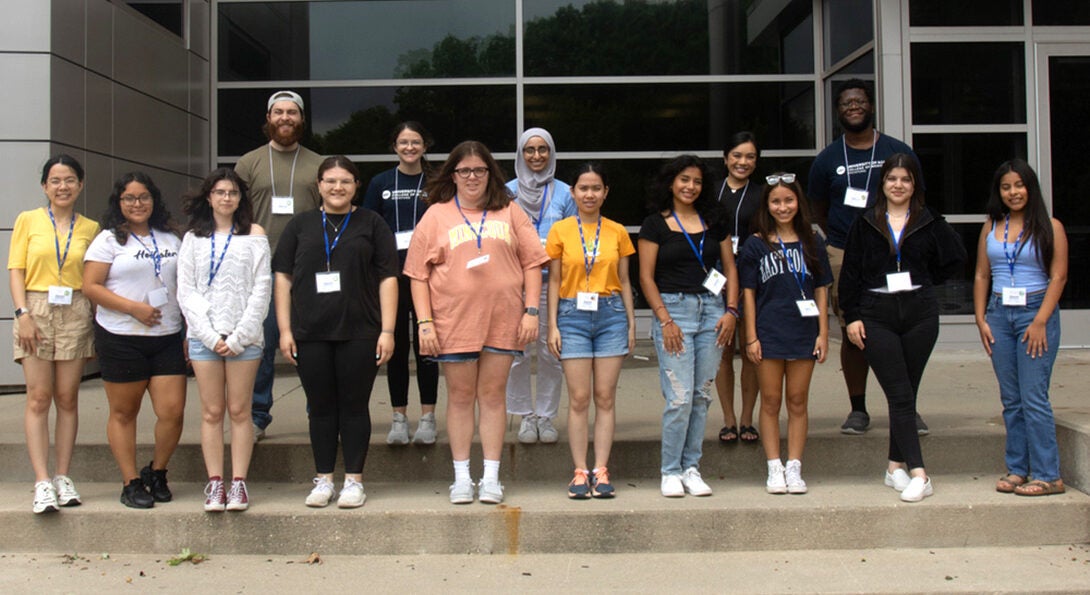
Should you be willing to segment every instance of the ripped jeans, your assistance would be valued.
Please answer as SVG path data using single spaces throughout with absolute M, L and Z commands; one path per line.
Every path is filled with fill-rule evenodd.
M 652 335 L 659 360 L 660 382 L 666 403 L 662 420 L 661 471 L 662 475 L 679 475 L 689 467 L 699 467 L 708 408 L 715 392 L 715 379 L 720 363 L 722 349 L 716 345 L 716 324 L 725 312 L 722 298 L 705 292 L 700 294 L 664 293 L 660 296 L 670 316 L 682 332 L 684 350 L 678 355 L 668 354 L 663 347 L 662 332 L 658 324 L 652 324 Z

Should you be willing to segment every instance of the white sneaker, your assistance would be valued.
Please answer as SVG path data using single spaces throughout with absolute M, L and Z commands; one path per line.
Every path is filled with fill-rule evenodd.
M 51 481 L 57 495 L 58 504 L 65 507 L 72 506 L 77 506 L 81 504 L 81 498 L 70 478 L 64 475 L 57 475 Z
M 434 411 L 421 416 L 416 430 L 413 436 L 413 444 L 421 444 L 430 445 L 436 442 L 437 433 L 435 416 Z
M 909 502 L 918 502 L 929 496 L 933 495 L 933 491 L 932 484 L 929 478 L 917 477 L 913 477 L 905 488 L 901 493 L 900 497 L 902 501 Z
M 553 425 L 552 420 L 549 418 L 536 415 L 537 429 L 538 436 L 541 443 L 550 444 L 556 443 L 558 440 L 558 432 Z
M 391 428 L 387 436 L 386 441 L 388 445 L 404 445 L 409 443 L 408 424 L 406 416 L 398 412 L 394 412 L 392 422 Z
M 262 440 L 266 437 L 266 430 L 262 428 L 256 424 L 253 424 L 253 441 L 255 444 Z
M 534 444 L 539 440 L 538 427 L 535 416 L 531 414 L 523 416 L 517 436 L 519 442 L 523 444 Z
M 710 496 L 713 490 L 704 481 L 696 467 L 691 467 L 685 471 L 681 477 L 681 482 L 684 490 L 694 496 Z
M 478 498 L 482 503 L 499 504 L 503 502 L 504 496 L 503 487 L 498 480 L 482 479 L 478 485 Z
M 474 500 L 474 486 L 472 481 L 468 480 L 455 481 L 450 487 L 450 502 L 453 504 L 471 504 Z
M 911 478 L 905 470 L 901 468 L 896 468 L 892 474 L 887 470 L 885 474 L 885 485 L 892 488 L 898 492 L 903 492 L 910 482 Z
M 664 497 L 675 498 L 684 496 L 685 491 L 681 475 L 669 475 L 663 474 L 661 481 L 661 492 Z
M 319 476 L 312 479 L 315 486 L 305 500 L 306 507 L 324 507 L 328 505 L 334 496 L 335 490 L 334 485 L 329 478 Z
M 48 512 L 55 512 L 59 510 L 56 491 L 54 487 L 50 481 L 45 480 L 35 483 L 35 495 L 33 503 L 33 513 L 40 514 Z
M 787 485 L 785 475 L 785 469 L 782 463 L 778 460 L 768 461 L 768 475 L 766 483 L 766 491 L 770 494 L 783 494 L 787 493 Z
M 789 460 L 786 465 L 784 474 L 787 492 L 791 494 L 805 494 L 808 490 L 807 486 L 801 475 L 801 461 L 797 460 Z
M 351 478 L 345 477 L 344 485 L 338 496 L 338 508 L 354 508 L 362 506 L 366 499 L 363 485 L 359 482 Z

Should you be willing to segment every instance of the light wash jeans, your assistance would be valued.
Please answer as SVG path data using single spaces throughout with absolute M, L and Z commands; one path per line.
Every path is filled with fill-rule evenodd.
M 522 355 L 514 358 L 508 380 L 506 397 L 507 413 L 515 415 L 534 415 L 551 419 L 556 417 L 558 412 L 563 381 L 562 367 L 559 360 L 552 355 L 547 346 L 548 320 L 547 290 L 548 282 L 548 275 L 543 273 L 543 284 L 539 310 L 539 335 L 538 340 L 527 345 Z M 538 361 L 537 367 L 536 400 L 531 391 L 531 358 L 536 352 Z
M 659 360 L 660 382 L 666 404 L 662 420 L 661 471 L 662 475 L 679 475 L 690 467 L 699 467 L 708 407 L 716 393 L 715 378 L 720 364 L 722 349 L 716 345 L 716 324 L 725 312 L 722 298 L 706 292 L 699 294 L 663 293 L 661 297 L 668 312 L 682 332 L 684 350 L 678 355 L 668 354 L 663 347 L 661 326 L 652 324 L 652 335 Z
M 985 318 L 994 336 L 991 360 L 998 380 L 1006 430 L 1006 465 L 1008 473 L 1050 482 L 1060 477 L 1058 448 L 1054 418 L 1049 399 L 1050 379 L 1060 340 L 1060 321 L 1058 308 L 1054 311 L 1046 324 L 1047 351 L 1042 357 L 1032 358 L 1026 353 L 1026 344 L 1021 342 L 1022 336 L 1038 312 L 1044 296 L 1042 293 L 1027 296 L 1027 306 L 1003 306 L 1000 296 L 990 296 Z

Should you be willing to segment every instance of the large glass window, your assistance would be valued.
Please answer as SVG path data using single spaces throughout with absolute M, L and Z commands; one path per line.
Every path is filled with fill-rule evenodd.
M 172 33 L 180 37 L 184 36 L 184 9 L 182 0 L 159 0 L 157 1 L 125 1 L 124 3 L 152 20 Z
M 913 136 L 913 148 L 920 159 L 926 186 L 926 202 L 945 214 L 968 214 L 983 213 L 988 196 L 992 175 L 999 164 L 1014 157 L 1027 158 L 1026 134 L 1022 133 L 918 134 Z
M 1085 0 L 1033 0 L 1032 9 L 1033 21 L 1034 25 L 1055 26 L 1085 26 L 1090 25 L 1090 3 Z
M 947 0 L 911 0 L 909 6 L 910 25 L 934 27 L 941 26 L 1019 26 L 1023 24 L 1023 0 L 958 0 L 954 2 Z M 1041 4 L 1040 0 L 1034 4 Z
M 835 0 L 823 2 L 825 24 L 824 47 L 825 51 L 824 64 L 828 68 L 844 59 L 850 54 L 873 40 L 874 36 L 873 17 L 873 0 Z
M 913 43 L 911 47 L 912 75 L 912 118 L 914 124 L 973 124 L 1026 123 L 1024 43 L 989 42 L 985 43 Z

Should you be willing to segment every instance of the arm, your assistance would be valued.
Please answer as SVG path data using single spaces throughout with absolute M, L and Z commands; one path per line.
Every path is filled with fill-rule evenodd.
M 379 285 L 379 294 L 381 321 L 382 329 L 377 343 L 376 352 L 377 365 L 381 366 L 387 362 L 393 354 L 394 346 L 394 330 L 396 323 L 398 300 L 398 279 L 395 275 L 382 280 Z
M 427 281 L 413 278 L 410 282 L 410 288 L 415 311 L 417 316 L 419 336 L 419 349 L 421 354 L 428 356 L 439 356 L 440 344 L 432 318 L 432 312 L 429 286 Z
M 127 314 L 131 316 L 146 326 L 157 326 L 161 320 L 161 311 L 144 302 L 139 302 L 117 295 L 104 286 L 111 267 L 110 263 L 88 261 L 84 263 L 83 292 L 91 302 L 98 306 Z
M 634 313 L 634 300 L 633 296 L 629 270 L 629 257 L 624 256 L 619 259 L 618 266 L 619 267 L 618 274 L 622 289 L 621 294 L 623 303 L 625 307 L 628 324 L 628 349 L 630 353 L 634 350 L 636 341 L 636 323 Z
M 744 305 L 743 309 L 744 315 L 744 323 L 746 326 L 746 335 L 750 341 L 745 345 L 746 355 L 752 363 L 759 364 L 762 358 L 761 346 L 756 328 L 756 290 L 749 288 L 744 288 L 743 293 Z
M 256 253 L 250 273 L 253 280 L 253 288 L 247 300 L 243 313 L 231 334 L 226 338 L 226 344 L 234 354 L 242 353 L 247 346 L 257 344 L 264 336 L 264 320 L 267 314 L 272 290 L 272 275 L 270 266 L 270 251 L 267 240 L 259 241 L 254 249 Z
M 296 360 L 297 349 L 291 329 L 291 292 L 293 279 L 289 274 L 277 272 L 275 276 L 274 292 L 276 317 L 280 335 L 280 349 L 283 356 L 294 365 L 298 365 Z
M 30 314 L 26 313 L 18 317 L 15 322 L 20 346 L 23 351 L 29 353 L 35 353 L 38 344 L 43 338 L 38 327 Z M 16 309 L 26 309 L 26 299 L 25 268 L 13 269 L 9 269 L 9 280 L 12 299 Z
M 197 238 L 191 234 L 187 234 L 180 247 L 177 262 L 178 275 L 177 290 L 177 299 L 190 333 L 201 341 L 205 346 L 214 351 L 219 345 L 221 338 L 212 326 L 208 311 L 199 312 L 193 309 L 189 297 L 200 292 L 197 290 L 195 245 Z
M 722 347 L 732 342 L 734 337 L 737 322 L 738 302 L 739 297 L 738 290 L 739 277 L 733 253 L 732 237 L 728 234 L 720 244 L 721 260 L 727 279 L 726 290 L 726 296 L 727 312 L 716 322 L 717 340 L 717 346 Z
M 562 272 L 562 259 L 551 259 L 547 301 L 548 313 L 548 329 L 547 342 L 550 352 L 559 359 L 561 351 L 561 338 L 557 322 L 559 295 Z
M 1048 350 L 1046 331 L 1046 323 L 1057 307 L 1067 280 L 1068 268 L 1068 243 L 1064 227 L 1058 220 L 1053 218 L 1051 221 L 1053 229 L 1053 256 L 1049 271 L 1049 283 L 1041 305 L 1033 321 L 1024 334 L 1021 341 L 1027 344 L 1027 354 L 1034 358 L 1043 356 Z
M 525 308 L 538 307 L 541 293 L 542 274 L 540 264 L 524 269 L 523 273 L 524 277 L 524 294 Z M 523 345 L 537 340 L 539 331 L 539 317 L 524 313 L 522 317 L 518 331 L 518 341 Z
M 992 352 L 991 347 L 995 341 L 989 325 L 986 320 L 986 310 L 991 290 L 991 270 L 990 261 L 987 255 L 987 237 L 990 232 L 990 221 L 986 221 L 982 228 L 978 241 L 977 258 L 975 269 L 973 291 L 974 316 L 985 351 L 990 357 Z
M 818 320 L 819 324 L 819 332 L 815 342 L 814 354 L 817 358 L 818 363 L 824 363 L 828 353 L 828 289 L 825 285 L 815 288 L 815 300 L 818 304 L 819 314 Z
M 638 242 L 640 281 L 645 299 L 651 308 L 661 327 L 663 340 L 663 347 L 668 353 L 679 354 L 683 348 L 682 333 L 665 306 L 654 278 L 657 256 L 659 245 L 649 240 L 640 238 Z

